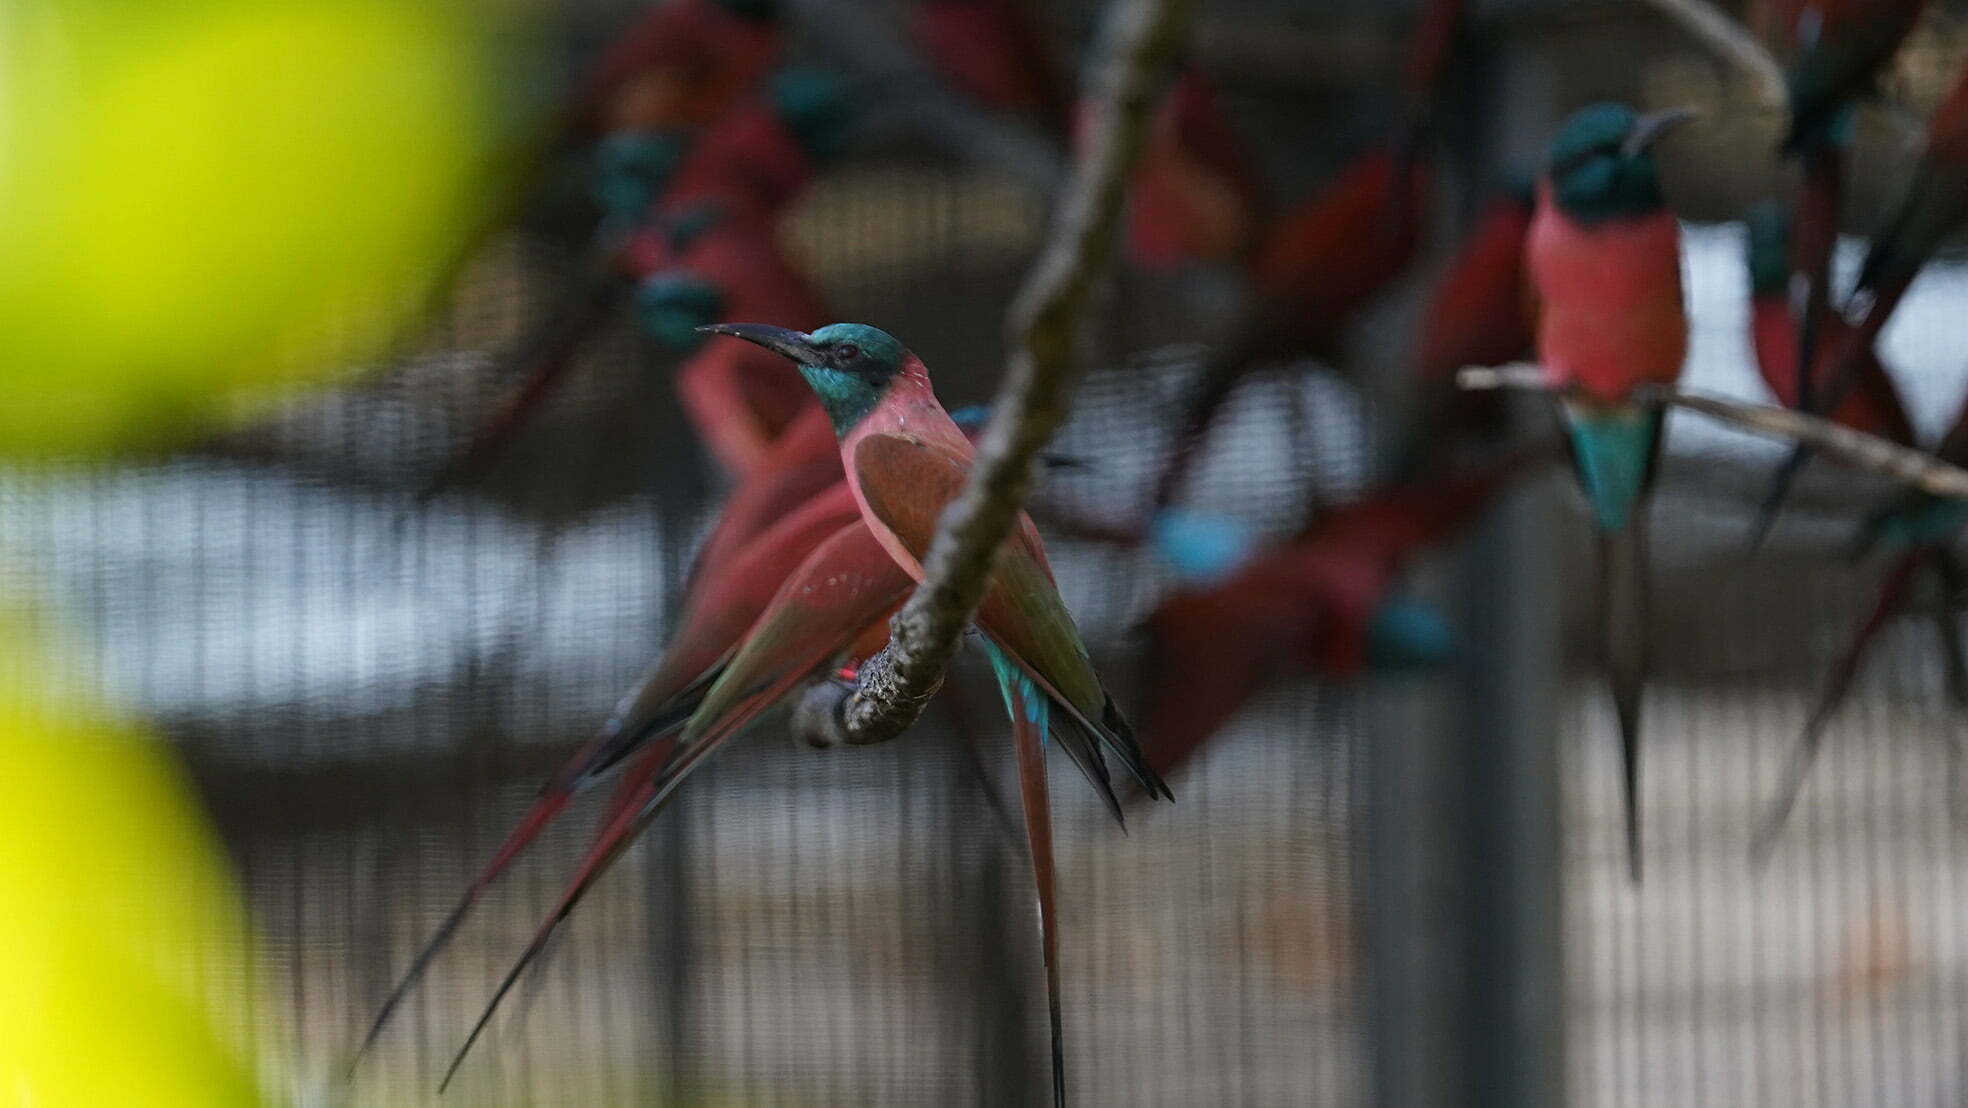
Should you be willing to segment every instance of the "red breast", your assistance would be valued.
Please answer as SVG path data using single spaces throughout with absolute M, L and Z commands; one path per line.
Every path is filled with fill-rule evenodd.
M 1527 264 L 1538 299 L 1537 356 L 1556 383 L 1573 386 L 1602 401 L 1618 402 L 1643 383 L 1671 384 L 1679 378 L 1687 354 L 1688 328 L 1683 305 L 1678 223 L 1666 209 L 1641 217 L 1608 219 L 1588 226 L 1559 210 L 1542 182 L 1527 247 Z

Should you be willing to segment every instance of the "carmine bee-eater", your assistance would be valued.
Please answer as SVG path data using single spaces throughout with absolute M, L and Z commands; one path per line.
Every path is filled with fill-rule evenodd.
M 634 292 L 638 321 L 652 339 L 673 349 L 690 350 L 700 341 L 693 328 L 734 311 L 808 327 L 822 319 L 812 290 L 783 256 L 777 244 L 773 220 L 811 177 L 814 165 L 837 148 L 844 108 L 840 83 L 822 75 L 790 70 L 775 77 L 765 99 L 734 112 L 698 138 L 673 172 L 655 185 L 661 198 L 632 219 L 633 227 L 605 226 L 575 280 L 579 290 L 536 331 L 518 343 L 510 361 L 524 375 L 466 444 L 419 493 L 420 501 L 481 473 L 543 406 L 573 365 L 582 343 Z M 776 435 L 808 401 L 796 377 L 772 359 L 749 359 L 738 365 L 727 351 L 685 368 L 679 381 L 685 404 L 705 441 L 728 469 L 741 473 L 757 459 L 762 439 Z
M 797 321 L 820 317 L 815 294 L 780 252 L 768 230 L 709 206 L 698 206 L 640 230 L 601 267 L 588 274 L 581 289 L 501 360 L 522 375 L 463 445 L 418 492 L 419 501 L 482 475 L 545 405 L 572 367 L 584 341 L 628 300 L 641 330 L 657 346 L 688 352 L 702 344 L 694 327 L 719 317 L 734 300 L 751 305 L 761 316 Z M 677 389 L 700 436 L 726 470 L 741 475 L 760 459 L 763 444 L 784 431 L 799 412 L 813 406 L 800 381 L 774 360 L 757 358 L 733 365 L 729 350 L 678 366 Z
M 733 671 L 733 654 L 749 635 L 768 627 L 773 632 L 738 656 L 746 660 L 727 689 L 740 688 L 769 662 L 787 655 L 764 653 L 764 644 L 779 636 L 807 644 L 811 652 L 774 666 L 776 676 L 806 672 L 830 658 L 838 621 L 862 610 L 839 605 L 861 602 L 890 578 L 908 579 L 878 545 L 840 538 L 843 528 L 866 529 L 840 468 L 832 424 L 816 405 L 818 439 L 810 442 L 798 427 L 776 445 L 774 462 L 740 483 L 699 552 L 690 573 L 680 623 L 663 654 L 613 712 L 603 727 L 558 770 L 411 964 L 375 1018 L 362 1049 L 366 1050 L 477 902 L 583 788 L 641 750 L 604 812 L 609 823 L 669 764 L 676 748 L 669 739 L 700 707 L 723 674 Z M 886 612 L 860 631 L 847 652 L 851 658 L 867 657 L 887 642 Z M 872 548 L 879 557 L 856 556 Z M 786 583 L 806 579 L 799 589 Z M 723 711 L 713 702 L 713 719 Z
M 1152 768 L 1166 776 L 1179 768 L 1255 695 L 1279 679 L 1311 674 L 1338 680 L 1432 666 L 1447 659 L 1452 637 L 1435 613 L 1399 591 L 1405 569 L 1421 551 L 1451 539 L 1481 516 L 1508 483 L 1551 455 L 1541 451 L 1523 453 L 1450 475 L 1439 475 L 1394 486 L 1324 513 L 1298 538 L 1253 558 L 1220 582 L 1180 590 L 1163 601 L 1146 623 L 1149 636 L 1148 704 L 1143 717 L 1142 746 Z
M 1463 0 L 1428 0 L 1409 38 L 1395 128 L 1389 142 L 1364 154 L 1319 190 L 1256 233 L 1248 270 L 1250 305 L 1236 332 L 1203 367 L 1178 417 L 1175 447 L 1153 491 L 1149 522 L 1172 504 L 1217 414 L 1245 373 L 1258 364 L 1309 355 L 1332 360 L 1347 326 L 1410 269 L 1418 252 L 1421 228 L 1427 223 L 1432 174 L 1418 154 L 1463 18 Z
M 668 266 L 645 277 L 636 291 L 635 310 L 641 330 L 662 348 L 689 355 L 676 371 L 675 388 L 699 437 L 727 472 L 741 477 L 765 459 L 772 445 L 803 413 L 818 407 L 809 390 L 784 361 L 743 342 L 709 341 L 695 329 L 739 310 L 755 318 L 784 320 L 788 326 L 816 326 L 821 317 L 818 294 L 782 253 L 773 228 L 756 220 L 729 217 L 719 212 L 710 226 L 680 247 L 668 247 Z
M 608 808 L 608 817 L 568 892 L 498 989 L 452 1065 L 456 1069 L 505 995 L 603 870 L 653 817 L 686 777 L 742 729 L 780 701 L 811 674 L 844 658 L 851 664 L 878 651 L 888 640 L 888 619 L 915 583 L 859 514 L 853 495 L 844 481 L 755 542 L 746 552 L 756 564 L 766 560 L 754 552 L 770 544 L 771 569 L 743 575 L 748 582 L 785 569 L 789 529 L 800 519 L 799 540 L 804 544 L 816 530 L 841 525 L 808 550 L 744 633 L 742 643 L 689 689 L 696 695 L 693 711 L 674 744 L 651 746 L 624 779 Z M 1012 714 L 1042 926 L 1053 1033 L 1055 1092 L 1063 1102 L 1063 1069 L 1051 839 L 1042 756 L 1051 703 L 1034 678 L 993 641 L 986 646 Z M 617 743 L 612 758 L 590 745 L 549 787 L 574 787 L 632 749 Z M 723 635 L 742 614 L 733 608 L 701 620 L 687 612 L 685 638 L 703 647 Z M 710 652 L 682 660 L 674 649 L 617 716 L 636 714 L 663 674 L 686 671 Z M 546 817 L 530 814 L 515 834 L 535 835 Z M 449 936 L 467 901 L 440 932 L 437 943 Z M 507 864 L 516 850 L 509 840 L 494 866 Z M 429 947 L 414 964 L 419 970 L 433 951 Z M 392 1008 L 411 982 L 406 981 L 391 999 Z M 472 887 L 475 896 L 495 871 Z
M 1150 795 L 1171 798 L 1166 786 L 1146 763 L 1127 722 L 1106 692 L 1058 593 L 1039 536 L 1024 513 L 1002 551 L 976 618 L 1013 718 L 1040 907 L 1051 1017 L 1055 1101 L 1064 1102 L 1065 1086 L 1049 821 L 1042 749 L 1044 737 L 1054 738 L 1119 820 L 1121 812 L 1102 751 L 1115 756 Z M 975 456 L 970 443 L 937 401 L 923 363 L 889 334 L 863 324 L 834 324 L 808 334 L 759 324 L 720 324 L 711 329 L 753 342 L 791 359 L 819 397 L 840 439 L 842 464 L 868 530 L 910 579 L 920 581 L 924 557 L 943 509 L 961 493 Z
M 1426 208 L 1427 174 L 1425 163 L 1413 163 L 1402 182 L 1394 153 L 1382 147 L 1362 156 L 1322 189 L 1288 212 L 1260 236 L 1249 269 L 1251 304 L 1237 334 L 1205 362 L 1179 414 L 1174 451 L 1157 483 L 1152 508 L 1156 514 L 1173 502 L 1220 409 L 1249 369 L 1284 358 L 1336 355 L 1346 327 L 1409 269 L 1418 250 L 1417 222 Z
M 1879 73 L 1887 66 L 1918 22 L 1927 0 L 1808 0 L 1793 7 L 1796 14 L 1791 30 L 1797 49 L 1785 76 L 1791 120 L 1782 148 L 1788 152 L 1800 149 L 1837 125 L 1837 118 L 1851 102 L 1873 90 Z
M 1655 142 L 1690 115 L 1678 110 L 1643 116 L 1623 104 L 1601 103 L 1583 108 L 1564 121 L 1553 140 L 1527 245 L 1527 264 L 1539 306 L 1536 355 L 1561 399 L 1575 468 L 1599 536 L 1601 632 L 1621 737 L 1631 873 L 1639 878 L 1639 742 L 1642 692 L 1649 662 L 1645 508 L 1662 444 L 1664 405 L 1644 395 L 1650 386 L 1671 386 L 1680 376 L 1687 351 L 1688 327 L 1683 304 L 1679 226 L 1664 202 L 1651 151 Z
M 1197 68 L 1185 69 L 1167 95 L 1129 183 L 1127 230 L 1130 260 L 1146 267 L 1166 269 L 1194 261 L 1237 264 L 1246 258 L 1254 233 L 1266 217 L 1269 199 L 1255 160 L 1228 117 L 1214 84 Z
M 1801 168 L 1790 254 L 1798 304 L 1790 392 L 1798 398 L 1791 405 L 1813 414 L 1826 410 L 1819 393 L 1819 367 L 1835 314 L 1830 291 L 1831 264 L 1843 209 L 1845 161 L 1853 127 L 1853 103 L 1868 91 L 1914 26 L 1925 0 L 1807 0 L 1784 4 L 1774 18 L 1779 36 L 1788 36 L 1792 58 L 1786 72 L 1787 101 L 1792 117 L 1781 150 L 1799 158 Z M 1758 511 L 1753 535 L 1758 543 L 1771 530 L 1802 455 L 1782 470 Z
M 1837 659 L 1794 751 L 1773 806 L 1756 833 L 1751 856 L 1767 858 L 1799 796 L 1831 718 L 1846 699 L 1874 640 L 1904 605 L 1923 569 L 1931 567 L 1941 595 L 1935 614 L 1948 692 L 1957 709 L 1968 708 L 1968 650 L 1964 650 L 1960 626 L 1959 599 L 1968 588 L 1968 576 L 1949 544 L 1968 521 L 1968 503 L 1909 490 L 1893 497 L 1864 523 L 1854 553 L 1861 556 L 1878 544 L 1897 551 L 1893 566 L 1882 581 L 1872 605 Z M 1968 465 L 1968 411 L 1964 411 L 1934 452 L 1939 458 L 1956 465 Z
M 890 335 L 866 324 L 834 324 L 809 334 L 761 324 L 717 324 L 709 330 L 751 341 L 793 361 L 826 408 L 840 441 L 842 464 L 865 520 L 895 560 L 917 579 L 940 513 L 962 490 L 974 458 L 973 446 L 936 399 L 924 364 Z M 1002 553 L 977 619 L 980 628 L 1047 692 L 1057 710 L 1051 733 L 1096 777 L 1095 785 L 1115 808 L 1099 750 L 1113 754 L 1152 793 L 1166 795 L 1166 789 L 1141 760 L 1132 731 L 1095 673 L 1080 637 L 1056 589 L 1037 530 L 1024 514 Z
M 1940 243 L 1968 217 L 1968 72 L 1964 72 L 1929 121 L 1925 150 L 1894 213 L 1874 237 L 1853 293 L 1853 302 L 1865 302 L 1857 323 L 1841 330 L 1840 341 L 1833 345 L 1837 358 L 1823 374 L 1826 384 L 1815 410 L 1838 405 L 1866 379 L 1868 364 L 1876 361 L 1875 347 L 1880 335 L 1912 283 Z M 1775 515 L 1810 451 L 1799 445 L 1780 468 L 1765 502 L 1766 515 Z
M 1429 462 L 1468 431 L 1495 429 L 1503 411 L 1498 399 L 1458 388 L 1455 374 L 1464 367 L 1498 365 L 1526 359 L 1533 353 L 1532 313 L 1523 254 L 1536 198 L 1529 186 L 1499 192 L 1489 205 L 1434 285 L 1421 315 L 1413 368 L 1413 416 L 1397 472 L 1410 476 L 1429 471 Z
M 1752 340 L 1758 371 L 1778 401 L 1789 408 L 1801 405 L 1795 370 L 1798 360 L 1798 326 L 1790 295 L 1790 220 L 1781 205 L 1763 202 L 1746 213 L 1747 264 L 1750 276 Z M 1839 423 L 1907 446 L 1913 443 L 1913 430 L 1895 383 L 1868 347 L 1857 386 L 1828 417 Z M 1851 328 L 1835 313 L 1826 319 L 1813 383 L 1821 396 L 1827 385 L 1827 376 Z

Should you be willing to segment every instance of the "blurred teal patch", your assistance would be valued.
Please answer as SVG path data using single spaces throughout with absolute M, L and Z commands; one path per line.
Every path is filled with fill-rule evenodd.
M 1368 630 L 1368 667 L 1375 672 L 1396 672 L 1436 668 L 1448 662 L 1455 652 L 1455 635 L 1445 620 L 1430 606 L 1408 597 L 1394 596 L 1383 602 L 1374 614 Z
M 673 255 L 680 254 L 691 246 L 700 237 L 721 223 L 726 215 L 721 205 L 706 202 L 694 206 L 670 219 L 667 229 L 667 240 L 669 248 Z
M 832 74 L 806 67 L 790 67 L 776 74 L 771 82 L 770 95 L 776 113 L 809 157 L 816 161 L 825 161 L 837 155 L 845 145 L 854 115 L 846 83 Z
M 1745 214 L 1748 263 L 1753 293 L 1765 296 L 1787 294 L 1790 278 L 1790 217 L 1782 204 L 1773 199 L 1753 205 Z
M 718 288 L 690 275 L 672 272 L 662 272 L 645 279 L 636 292 L 635 309 L 638 326 L 648 336 L 669 349 L 686 353 L 697 348 L 707 336 L 699 332 L 698 328 L 720 320 L 724 313 L 724 297 Z
M 1042 737 L 1046 737 L 1049 720 L 1049 700 L 1032 679 L 987 638 L 983 640 L 986 653 L 990 661 L 1009 715 L 1016 716 L 1022 701 L 1025 719 L 1037 728 Z
M 607 135 L 597 144 L 594 155 L 594 196 L 606 222 L 616 226 L 634 226 L 640 224 L 670 180 L 688 149 L 682 135 L 666 131 L 623 131 Z
M 1150 536 L 1154 549 L 1185 584 L 1210 584 L 1227 578 L 1249 559 L 1257 543 L 1250 529 L 1241 522 L 1223 517 L 1170 508 L 1159 514 L 1152 523 Z
M 1568 408 L 1567 423 L 1581 483 L 1592 507 L 1597 529 L 1610 533 L 1624 530 L 1643 491 L 1659 425 L 1659 413 L 1641 406 L 1607 411 L 1582 412 Z
M 1950 499 L 1933 499 L 1907 510 L 1893 512 L 1878 520 L 1876 534 L 1880 543 L 1894 547 L 1943 544 L 1949 542 L 1968 522 L 1968 502 Z

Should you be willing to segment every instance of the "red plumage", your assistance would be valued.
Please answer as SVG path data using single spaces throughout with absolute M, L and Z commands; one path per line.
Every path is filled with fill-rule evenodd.
M 578 139 L 592 139 L 619 128 L 641 130 L 704 125 L 718 118 L 740 96 L 750 89 L 778 59 L 780 32 L 773 20 L 742 17 L 713 0 L 669 0 L 654 4 L 618 36 L 594 64 L 572 98 L 563 122 L 564 133 Z
M 1250 268 L 1254 291 L 1267 305 L 1267 322 L 1276 337 L 1315 353 L 1329 353 L 1346 325 L 1398 280 L 1414 262 L 1427 206 L 1429 171 L 1423 164 L 1410 165 L 1405 181 L 1397 181 L 1396 159 L 1387 149 L 1376 149 L 1356 161 L 1332 181 L 1284 215 L 1263 240 Z
M 1964 70 L 1929 122 L 1925 149 L 1898 208 L 1875 236 L 1860 275 L 1857 291 L 1870 297 L 1856 325 L 1835 345 L 1839 360 L 1829 374 L 1831 399 L 1841 399 L 1846 390 L 1857 386 L 1867 360 L 1875 358 L 1874 345 L 1916 277 L 1942 241 L 1968 217 L 1968 70 Z
M 1551 456 L 1548 451 L 1520 453 L 1486 466 L 1393 487 L 1325 513 L 1297 539 L 1253 560 L 1221 584 L 1179 591 L 1162 602 L 1149 620 L 1149 700 L 1140 737 L 1149 765 L 1164 777 L 1186 761 L 1252 698 L 1279 679 L 1312 674 L 1341 680 L 1358 677 L 1366 667 L 1372 619 L 1409 563 L 1422 550 L 1450 539 L 1475 521 L 1508 483 Z
M 1403 124 L 1409 133 L 1400 141 L 1412 144 L 1414 133 L 1429 116 L 1443 77 L 1452 57 L 1466 7 L 1465 0 L 1427 0 L 1408 42 L 1401 83 Z
M 814 158 L 799 142 L 769 97 L 759 96 L 738 105 L 697 136 L 658 203 L 658 212 L 676 212 L 710 203 L 757 221 L 773 220 L 803 191 L 815 172 Z
M 1455 374 L 1465 366 L 1499 365 L 1527 358 L 1533 349 L 1532 306 L 1528 294 L 1525 247 L 1534 207 L 1527 193 L 1502 194 L 1489 205 L 1434 286 L 1422 314 L 1413 367 L 1417 410 L 1416 447 L 1433 451 L 1451 432 L 1450 420 L 1471 425 L 1492 425 L 1502 410 L 1499 398 L 1460 390 Z
M 1688 328 L 1683 306 L 1678 225 L 1672 213 L 1663 209 L 1649 215 L 1585 224 L 1564 213 L 1551 199 L 1549 182 L 1540 183 L 1538 205 L 1527 244 L 1527 264 L 1539 297 L 1538 356 L 1554 385 L 1577 389 L 1600 403 L 1622 403 L 1636 387 L 1649 384 L 1671 385 L 1679 378 L 1687 352 Z
M 1128 238 L 1132 260 L 1151 267 L 1170 267 L 1196 260 L 1223 262 L 1241 257 L 1248 248 L 1252 231 L 1261 223 L 1267 202 L 1264 186 L 1251 154 L 1224 111 L 1217 90 L 1204 74 L 1194 68 L 1186 70 L 1170 91 L 1131 179 L 1128 215 Z
M 1799 358 L 1797 324 L 1786 297 L 1766 295 L 1753 298 L 1751 309 L 1752 336 L 1759 372 L 1779 403 L 1789 408 L 1798 406 L 1796 370 Z M 1897 388 L 1877 357 L 1868 349 L 1860 365 L 1858 383 L 1830 415 L 1835 422 L 1903 444 L 1913 443 L 1912 427 Z M 1852 327 L 1835 314 L 1826 317 L 1824 331 L 1819 342 L 1815 386 L 1820 396 L 1825 392 L 1840 349 L 1849 340 Z
M 915 6 L 911 29 L 916 45 L 959 93 L 993 110 L 1039 118 L 1055 135 L 1066 135 L 1073 113 L 1071 86 L 1041 15 L 1023 0 L 925 0 Z

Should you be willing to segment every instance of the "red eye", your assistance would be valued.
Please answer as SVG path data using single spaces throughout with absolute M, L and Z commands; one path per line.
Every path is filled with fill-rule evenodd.
M 861 352 L 857 345 L 847 344 L 836 348 L 836 359 L 842 362 L 847 362 L 855 360 L 860 356 Z

